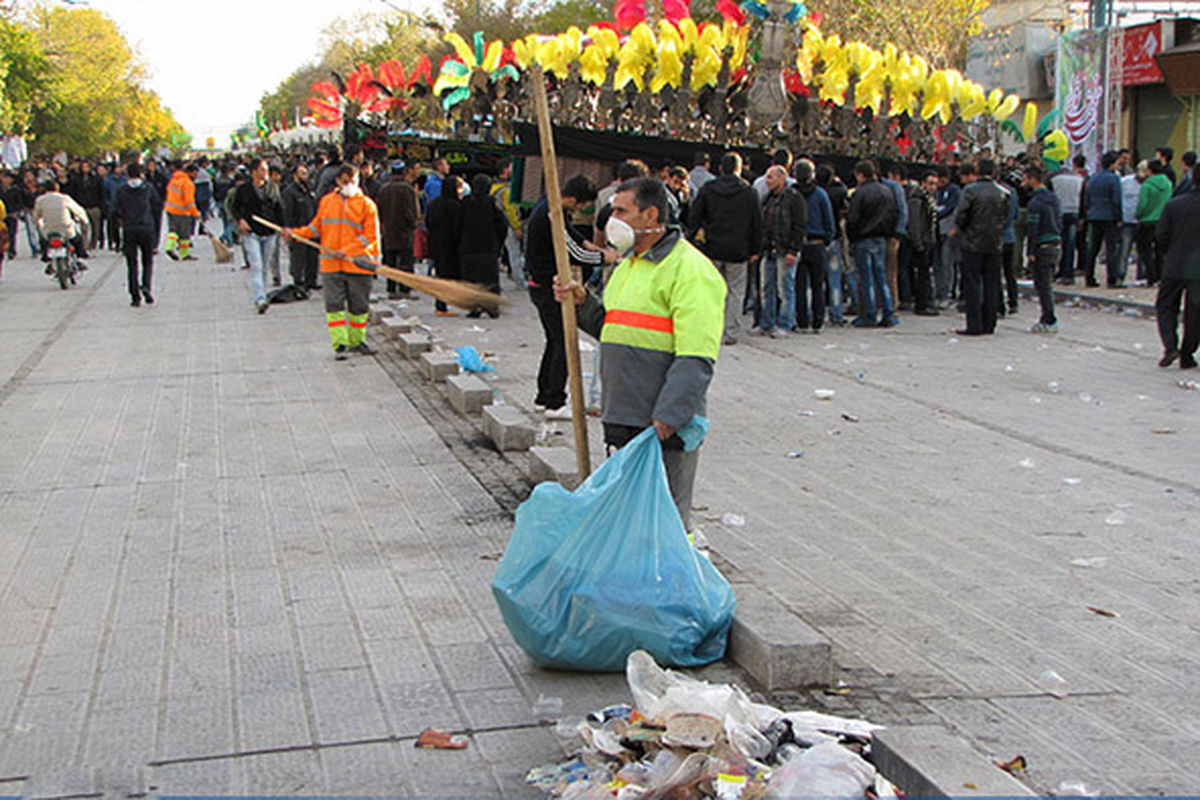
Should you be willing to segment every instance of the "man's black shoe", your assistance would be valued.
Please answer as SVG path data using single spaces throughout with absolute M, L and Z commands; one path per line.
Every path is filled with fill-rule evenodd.
M 928 307 L 922 307 L 914 311 L 914 315 L 925 316 L 939 316 L 940 312 L 936 308 Z
M 1165 353 L 1164 354 L 1158 363 L 1158 367 L 1165 368 L 1171 366 L 1180 355 L 1176 349 Z
M 1099 283 L 1093 279 L 1088 279 L 1086 282 L 1086 286 L 1090 288 L 1095 288 L 1099 287 Z
M 149 290 L 142 290 L 142 295 L 146 304 L 151 305 L 155 303 L 154 299 Z
M 983 331 L 974 331 L 967 329 L 956 329 L 955 332 L 957 335 L 964 336 L 979 336 L 983 335 Z
M 339 344 L 334 349 L 334 354 L 335 360 L 340 361 L 346 360 L 348 348 L 343 344 Z
M 1197 361 L 1193 356 L 1183 355 L 1180 359 L 1180 369 L 1192 369 L 1197 367 Z
M 178 253 L 175 250 L 169 249 L 166 252 L 167 257 L 174 261 L 178 261 L 179 259 Z
M 54 271 L 54 266 L 47 261 L 47 265 L 44 270 L 44 275 L 53 275 Z
M 375 355 L 377 351 L 365 342 L 363 342 L 351 348 L 354 352 L 360 353 L 359 354 L 368 356 Z
M 320 283 L 311 283 L 308 288 L 313 291 L 317 291 L 323 289 L 323 285 Z
M 134 295 L 131 299 L 131 306 L 135 308 L 140 307 L 141 303 L 140 296 Z

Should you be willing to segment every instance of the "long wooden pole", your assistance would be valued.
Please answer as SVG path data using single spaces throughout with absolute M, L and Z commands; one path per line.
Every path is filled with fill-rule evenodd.
M 545 189 L 547 196 L 558 279 L 563 286 L 573 279 L 566 239 L 567 238 L 553 135 L 545 87 L 545 74 L 539 66 L 526 73 L 531 81 L 537 116 Z M 568 375 L 568 382 L 574 430 L 579 482 L 590 476 L 590 459 L 580 355 L 578 343 L 576 309 L 573 297 L 567 296 L 562 303 L 562 314 Z

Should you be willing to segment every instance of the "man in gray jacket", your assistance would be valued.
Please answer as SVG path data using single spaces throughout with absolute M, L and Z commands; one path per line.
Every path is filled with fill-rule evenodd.
M 967 327 L 956 332 L 961 335 L 973 336 L 994 333 L 1000 300 L 1000 280 L 1002 241 L 1002 230 L 1009 212 L 1008 192 L 995 183 L 995 162 L 989 159 L 981 159 L 978 164 L 978 179 L 964 189 L 954 217 L 961 252 L 963 299 L 965 306 Z

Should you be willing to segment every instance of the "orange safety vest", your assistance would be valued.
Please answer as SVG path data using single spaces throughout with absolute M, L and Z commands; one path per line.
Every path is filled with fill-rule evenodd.
M 321 201 L 315 217 L 307 226 L 292 229 L 294 234 L 310 239 L 317 239 L 325 247 L 332 250 L 340 250 L 351 259 L 360 256 L 366 256 L 377 263 L 380 256 L 378 215 L 375 203 L 364 194 L 359 193 L 347 198 L 335 190 L 325 195 Z M 322 253 L 320 257 L 320 268 L 323 273 L 342 272 L 352 274 L 373 274 L 372 270 L 360 268 L 350 260 L 336 258 Z
M 190 177 L 184 171 L 176 171 L 168 184 L 165 203 L 165 209 L 168 214 L 183 216 L 199 217 L 200 213 L 195 203 L 195 189 L 194 184 Z

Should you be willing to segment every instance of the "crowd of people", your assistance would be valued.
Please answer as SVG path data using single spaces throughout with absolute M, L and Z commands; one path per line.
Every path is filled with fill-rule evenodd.
M 728 285 L 722 343 L 733 346 L 746 333 L 779 338 L 834 326 L 893 328 L 906 312 L 930 317 L 955 309 L 966 316 L 961 336 L 994 334 L 997 319 L 1019 312 L 1018 277 L 1033 277 L 1041 308 L 1031 332 L 1056 332 L 1052 283 L 1098 286 L 1097 265 L 1103 259 L 1107 287 L 1125 286 L 1132 258 L 1139 283 L 1164 286 L 1170 247 L 1191 230 L 1185 225 L 1164 238 L 1160 222 L 1171 198 L 1190 195 L 1197 154 L 1184 153 L 1182 177 L 1176 178 L 1170 147 L 1135 165 L 1128 150 L 1106 153 L 1092 174 L 1081 155 L 1052 176 L 1023 155 L 999 163 L 990 153 L 930 168 L 860 160 L 848 185 L 832 166 L 777 149 L 757 175 L 736 152 L 724 154 L 714 170 L 707 154 L 698 155 L 690 170 L 669 163 L 654 170 L 635 158 L 617 165 L 612 182 L 598 189 L 583 175 L 566 182 L 562 191 L 571 258 L 598 291 L 620 257 L 608 228 L 613 197 L 621 183 L 644 177 L 656 177 L 665 187 L 669 207 L 663 225 L 677 226 L 711 261 Z M 397 159 L 381 164 L 333 146 L 312 154 L 161 164 L 156 160 L 92 165 L 91 161 L 40 161 L 14 172 L 0 172 L 0 201 L 4 202 L 7 256 L 15 259 L 22 226 L 31 255 L 41 252 L 39 197 L 63 197 L 50 205 L 72 228 L 81 257 L 97 247 L 126 252 L 132 305 L 152 302 L 151 276 L 160 241 L 168 258 L 190 262 L 197 228 L 242 253 L 256 311 L 266 313 L 287 261 L 294 298 L 322 288 L 323 257 L 295 236 L 282 248 L 278 231 L 309 226 L 344 165 L 354 167 L 351 182 L 371 202 L 376 230 L 358 232 L 385 265 L 410 272 L 423 260 L 437 276 L 467 280 L 499 292 L 501 268 L 529 293 L 546 333 L 547 347 L 539 375 L 538 405 L 552 412 L 565 406 L 565 366 L 558 307 L 550 287 L 554 258 L 545 197 L 526 214 L 512 194 L 509 165 L 496 174 L 457 175 L 442 157 L 425 166 Z M 1172 285 L 1159 295 L 1163 325 L 1188 293 Z M 404 285 L 387 281 L 389 297 L 407 296 Z M 1182 363 L 1189 364 L 1195 349 L 1185 335 Z M 492 307 L 472 310 L 468 316 L 500 313 Z M 456 314 L 438 301 L 435 314 Z

